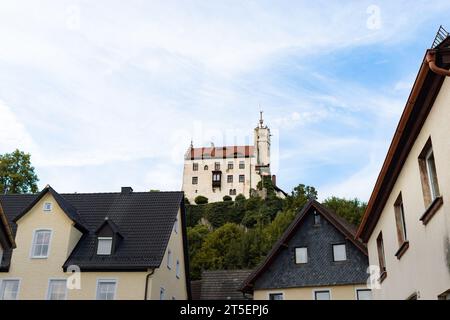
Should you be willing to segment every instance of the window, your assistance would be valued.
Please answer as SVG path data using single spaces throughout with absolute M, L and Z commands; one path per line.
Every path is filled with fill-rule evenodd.
M 395 216 L 396 222 L 397 234 L 398 238 L 399 246 L 402 246 L 407 239 L 406 226 L 405 222 L 404 209 L 402 198 L 402 194 L 400 193 L 394 205 Z
M 377 238 L 377 247 L 379 263 L 380 273 L 380 281 L 385 280 L 383 279 L 387 276 L 386 275 L 385 254 L 384 249 L 383 237 L 381 231 Z
M 192 177 L 192 183 L 193 185 L 197 185 L 198 183 L 198 177 Z
M 178 259 L 176 262 L 176 277 L 179 278 L 180 278 L 180 263 Z
M 233 162 L 228 162 L 228 169 L 231 170 L 235 167 L 234 166 Z
M 245 162 L 243 161 L 239 161 L 239 169 L 245 169 Z
M 419 157 L 419 165 L 421 177 L 422 187 L 423 192 L 424 196 L 425 205 L 428 207 L 434 200 L 440 196 L 440 194 L 436 169 L 435 162 L 434 153 L 432 148 L 431 139 L 429 139 L 426 144 Z
M 110 255 L 112 251 L 112 243 L 113 241 L 112 237 L 98 237 L 97 254 L 98 255 Z
M 221 163 L 217 162 L 215 164 L 215 170 L 220 170 L 220 164 Z
M 209 170 L 208 169 L 208 165 L 205 165 L 204 168 L 205 171 Z
M 229 191 L 229 195 L 236 195 L 236 189 L 230 189 Z
M 50 280 L 48 289 L 47 300 L 66 300 L 67 289 L 67 285 L 66 280 Z
M 302 247 L 298 248 L 295 248 L 295 263 L 298 264 L 304 264 L 308 262 L 308 256 L 307 247 Z
M 52 203 L 50 202 L 45 202 L 43 206 L 43 210 L 44 212 L 48 212 L 52 211 Z
M 167 261 L 167 268 L 170 269 L 171 269 L 172 265 L 172 253 L 170 249 L 168 250 Z
M 3 256 L 3 249 L 0 243 L 0 264 L 1 264 Z
M 239 175 L 239 182 L 242 183 L 245 181 L 245 175 Z
M 160 300 L 164 300 L 165 298 L 165 290 L 162 286 L 160 289 Z
M 198 163 L 193 163 L 193 171 L 198 171 Z
M 173 231 L 176 233 L 178 233 L 178 217 L 176 217 L 175 220 L 173 228 Z
M 314 291 L 314 299 L 317 300 L 331 300 L 331 295 L 329 290 L 317 290 L 319 291 Z
M 233 175 L 228 175 L 227 177 L 227 181 L 228 183 L 232 183 L 233 181 Z
M 32 258 L 47 258 L 48 256 L 50 242 L 51 232 L 50 230 L 36 230 L 33 238 L 32 251 Z
M 97 290 L 96 299 L 99 300 L 114 300 L 115 298 L 116 284 L 116 280 L 98 280 L 97 285 Z
M 369 289 L 358 289 L 356 290 L 357 300 L 372 300 L 372 291 Z
M 0 300 L 16 300 L 18 295 L 19 287 L 19 280 L 3 280 L 1 281 L 0 292 Z
M 284 300 L 283 293 L 270 293 L 269 296 L 269 300 Z
M 320 225 L 321 221 L 321 217 L 320 214 L 316 213 L 318 212 L 314 210 L 314 225 Z
M 346 248 L 345 244 L 335 244 L 337 245 L 333 245 L 333 257 L 334 261 L 343 261 L 347 260 L 346 253 Z

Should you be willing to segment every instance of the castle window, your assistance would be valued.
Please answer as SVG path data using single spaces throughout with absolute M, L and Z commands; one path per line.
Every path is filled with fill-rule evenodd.
M 229 191 L 229 195 L 236 195 L 236 189 L 230 189 Z
M 243 161 L 239 161 L 239 169 L 245 169 L 245 162 Z
M 204 168 L 205 171 L 209 170 L 208 169 L 208 165 L 205 165 Z
M 221 163 L 217 162 L 215 164 L 215 169 L 216 171 L 220 170 L 220 164 Z
M 228 170 L 232 170 L 234 167 L 234 166 L 233 162 L 228 162 L 228 168 L 227 166 Z
M 192 177 L 192 184 L 194 185 L 198 184 L 198 177 Z
M 112 250 L 112 246 L 113 238 L 111 237 L 98 237 L 97 254 L 98 255 L 111 255 Z
M 193 163 L 193 171 L 198 171 L 198 163 Z
M 232 183 L 233 181 L 233 175 L 228 175 L 227 177 L 227 181 L 228 183 Z
M 245 175 L 239 175 L 239 182 L 241 183 L 245 182 Z

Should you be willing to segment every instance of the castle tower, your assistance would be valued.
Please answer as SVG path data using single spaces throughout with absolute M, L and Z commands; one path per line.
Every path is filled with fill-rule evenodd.
M 258 126 L 254 130 L 254 142 L 256 157 L 256 168 L 259 174 L 266 175 L 270 175 L 270 143 L 271 145 L 270 138 L 270 129 L 264 123 L 263 117 L 263 113 L 264 112 L 260 111 L 260 118 Z

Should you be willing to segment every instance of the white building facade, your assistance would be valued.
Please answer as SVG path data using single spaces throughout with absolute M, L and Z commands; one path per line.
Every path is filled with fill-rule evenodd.
M 257 185 L 261 180 L 261 176 L 270 176 L 270 129 L 263 123 L 262 114 L 258 125 L 254 130 L 254 145 L 212 147 L 204 147 L 194 148 L 192 143 L 185 155 L 183 177 L 183 184 L 182 189 L 185 193 L 186 198 L 193 204 L 196 197 L 201 195 L 207 198 L 209 202 L 214 202 L 223 201 L 223 196 L 230 196 L 233 200 L 236 195 L 243 194 L 247 199 L 252 191 L 257 189 Z

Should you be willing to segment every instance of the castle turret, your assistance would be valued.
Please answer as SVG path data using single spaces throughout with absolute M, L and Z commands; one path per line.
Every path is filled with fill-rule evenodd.
M 270 129 L 264 123 L 263 117 L 263 113 L 264 112 L 260 111 L 260 118 L 258 126 L 254 130 L 254 143 L 256 150 L 255 149 L 256 157 L 256 165 L 259 169 L 261 174 L 265 175 L 266 174 L 270 174 Z

